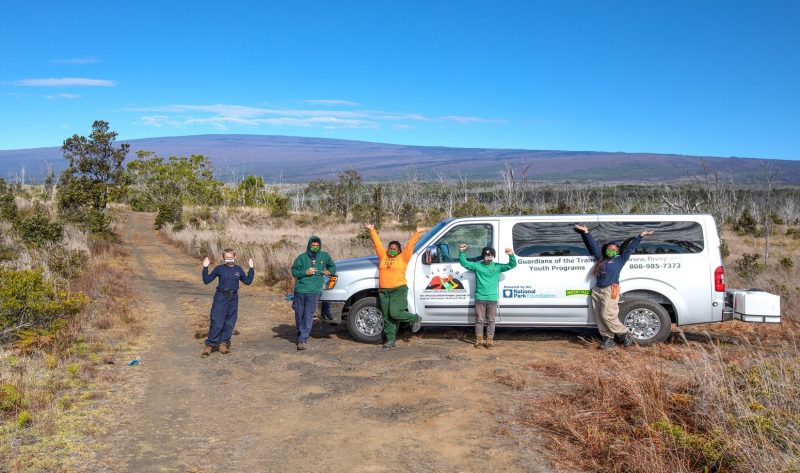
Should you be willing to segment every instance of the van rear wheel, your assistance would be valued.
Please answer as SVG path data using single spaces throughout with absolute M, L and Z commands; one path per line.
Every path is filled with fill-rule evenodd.
M 621 322 L 627 327 L 634 337 L 637 344 L 645 346 L 664 341 L 668 338 L 671 332 L 671 319 L 665 308 L 659 304 L 648 300 L 631 300 L 620 305 L 619 317 Z
M 373 297 L 365 297 L 355 302 L 350 309 L 347 318 L 347 325 L 350 333 L 357 341 L 365 343 L 380 343 L 383 329 L 383 318 L 382 313 L 378 307 L 377 298 Z

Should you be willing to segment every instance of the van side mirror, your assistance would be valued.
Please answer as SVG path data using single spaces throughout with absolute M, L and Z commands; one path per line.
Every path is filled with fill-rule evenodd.
M 430 245 L 432 246 L 428 246 L 423 254 L 422 261 L 423 264 L 429 265 L 437 260 L 437 249 L 435 245 Z

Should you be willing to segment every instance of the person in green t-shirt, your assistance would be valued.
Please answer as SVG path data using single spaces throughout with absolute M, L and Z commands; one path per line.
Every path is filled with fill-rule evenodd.
M 475 272 L 476 285 L 475 300 L 476 323 L 475 328 L 476 335 L 475 348 L 482 346 L 489 348 L 493 347 L 498 296 L 498 286 L 501 273 L 512 269 L 517 266 L 516 258 L 511 248 L 505 249 L 505 253 L 509 256 L 509 262 L 505 264 L 495 263 L 496 251 L 490 247 L 485 247 L 481 250 L 482 262 L 471 262 L 466 259 L 467 244 L 461 243 L 459 250 L 459 263 L 466 269 Z M 487 321 L 486 337 L 484 342 L 484 321 Z

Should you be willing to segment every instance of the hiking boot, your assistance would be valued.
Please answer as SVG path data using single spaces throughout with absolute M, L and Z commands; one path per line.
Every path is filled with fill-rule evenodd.
M 300 351 L 307 350 L 307 342 L 298 342 L 297 345 L 297 350 Z
M 388 340 L 383 344 L 383 348 L 391 348 L 395 347 L 395 340 Z
M 418 333 L 421 328 L 421 317 L 418 316 L 416 321 L 414 322 L 413 323 L 411 329 L 412 333 Z
M 493 342 L 494 336 L 492 335 L 488 335 L 486 338 L 485 342 L 484 344 L 485 348 L 490 349 L 493 347 Z
M 484 338 L 483 335 L 476 335 L 476 340 L 474 344 L 475 349 L 476 348 L 479 348 L 483 346 L 484 342 Z
M 212 347 L 207 345 L 204 349 L 201 355 L 202 357 L 206 357 L 210 356 L 212 351 Z
M 220 344 L 219 348 L 219 352 L 222 354 L 229 354 L 230 352 L 227 344 L 223 343 L 224 344 Z
M 600 349 L 606 350 L 615 348 L 616 344 L 613 338 L 611 337 L 603 337 L 602 343 L 599 346 Z
M 632 334 L 629 332 L 621 336 L 622 342 L 624 347 L 627 348 L 636 345 L 635 339 Z

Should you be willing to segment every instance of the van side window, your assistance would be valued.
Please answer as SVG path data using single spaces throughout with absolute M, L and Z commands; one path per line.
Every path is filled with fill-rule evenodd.
M 467 254 L 467 258 L 472 261 L 476 261 L 482 258 L 480 254 L 482 248 L 486 246 L 492 246 L 493 232 L 493 228 L 491 224 L 467 224 L 463 225 L 459 225 L 451 229 L 435 242 L 435 251 L 432 257 L 432 263 L 437 263 L 458 262 L 459 246 L 462 242 L 468 244 Z
M 590 256 L 579 234 L 574 229 L 574 223 L 566 222 L 522 222 L 514 225 L 512 230 L 513 248 L 516 255 L 520 257 L 551 256 Z
M 634 254 L 669 254 L 698 253 L 704 250 L 704 241 L 702 227 L 698 222 L 674 221 L 664 221 L 662 222 L 601 222 L 598 228 L 591 231 L 598 236 L 598 240 L 603 242 L 614 241 L 623 245 L 631 238 L 643 230 L 654 230 L 654 234 L 643 239 Z

